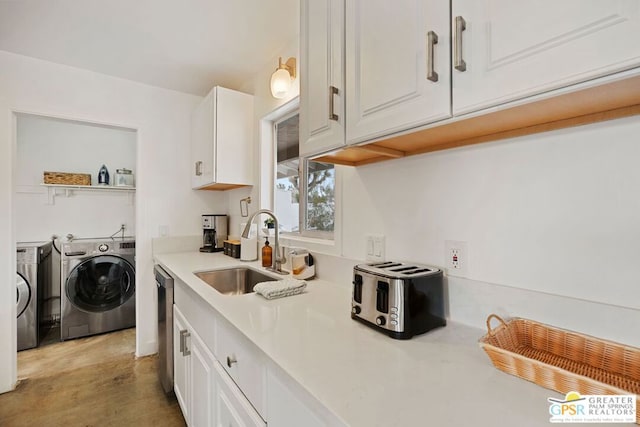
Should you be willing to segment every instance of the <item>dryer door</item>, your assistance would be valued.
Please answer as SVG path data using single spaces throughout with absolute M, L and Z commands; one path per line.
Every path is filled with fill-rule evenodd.
M 19 317 L 23 314 L 27 307 L 30 301 L 31 297 L 31 289 L 28 283 L 24 277 L 19 273 L 16 274 L 17 296 L 17 304 L 16 309 L 17 317 Z
M 135 269 L 131 264 L 121 257 L 109 255 L 102 255 L 84 260 L 73 269 L 67 279 L 65 287 L 68 300 L 77 308 L 86 312 L 97 313 L 108 311 L 118 307 L 127 302 L 135 294 Z

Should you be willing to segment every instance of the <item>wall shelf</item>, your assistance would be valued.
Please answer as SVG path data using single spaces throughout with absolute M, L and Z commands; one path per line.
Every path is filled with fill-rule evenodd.
M 85 192 L 112 192 L 124 194 L 128 194 L 130 204 L 133 204 L 136 187 L 112 186 L 95 185 L 90 186 L 86 185 L 72 185 L 50 184 L 41 184 L 42 187 L 46 188 L 48 197 L 47 198 L 47 204 L 51 205 L 55 205 L 55 197 L 58 196 L 71 197 L 76 191 Z

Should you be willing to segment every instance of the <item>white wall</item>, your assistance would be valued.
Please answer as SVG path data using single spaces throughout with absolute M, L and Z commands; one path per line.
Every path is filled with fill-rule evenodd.
M 42 241 L 50 239 L 53 234 L 63 237 L 70 233 L 79 238 L 96 237 L 107 237 L 117 232 L 121 224 L 125 224 L 127 235 L 135 235 L 135 209 L 134 200 L 127 192 L 74 192 L 70 197 L 56 196 L 52 205 L 48 203 L 47 190 L 41 186 L 44 171 L 83 173 L 92 175 L 91 184 L 98 185 L 97 173 L 102 164 L 106 165 L 110 174 L 110 183 L 114 182 L 116 169 L 127 168 L 136 173 L 136 132 L 128 129 L 91 125 L 70 121 L 23 114 L 17 116 L 17 153 L 14 202 L 16 234 L 17 241 Z
M 298 40 L 298 33 L 288 43 L 275 53 L 274 57 L 258 71 L 254 77 L 239 89 L 244 92 L 254 94 L 254 134 L 256 155 L 254 155 L 255 163 L 254 173 L 256 185 L 250 188 L 244 188 L 227 191 L 230 220 L 230 230 L 234 233 L 240 228 L 240 224 L 246 222 L 247 218 L 242 218 L 240 214 L 239 200 L 251 195 L 252 202 L 249 206 L 249 215 L 262 208 L 273 208 L 272 202 L 261 195 L 260 188 L 261 176 L 265 174 L 273 174 L 272 170 L 274 166 L 273 153 L 261 150 L 260 143 L 263 130 L 261 126 L 262 120 L 274 110 L 296 98 L 299 94 L 299 78 L 295 79 L 288 95 L 282 99 L 276 99 L 271 96 L 270 87 L 270 79 L 272 74 L 278 66 L 278 57 L 281 56 L 285 62 L 290 56 L 299 59 Z M 265 217 L 255 221 L 264 221 Z
M 640 269 L 638 245 L 640 241 L 640 168 L 636 167 L 640 154 L 640 116 L 402 159 L 358 168 L 347 168 L 342 202 L 344 238 L 343 255 L 358 259 L 364 258 L 364 234 L 379 233 L 386 235 L 387 258 L 444 266 L 444 240 L 466 241 L 468 245 L 468 279 L 633 308 L 640 309 Z
M 137 131 L 136 199 L 137 279 L 137 356 L 155 352 L 157 348 L 155 286 L 152 273 L 151 238 L 159 236 L 159 226 L 166 226 L 170 235 L 198 235 L 200 231 L 200 215 L 212 210 L 227 211 L 226 195 L 215 192 L 199 192 L 190 190 L 190 113 L 201 98 L 106 76 L 99 74 L 4 52 L 0 53 L 0 186 L 0 284 L 0 324 L 4 325 L 0 330 L 0 392 L 12 389 L 16 381 L 15 288 L 13 284 L 15 265 L 14 201 L 12 196 L 14 180 L 13 162 L 16 151 L 14 112 L 30 113 L 131 128 Z

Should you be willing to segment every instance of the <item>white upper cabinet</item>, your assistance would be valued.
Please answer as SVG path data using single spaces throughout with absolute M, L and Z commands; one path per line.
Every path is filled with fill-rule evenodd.
M 192 155 L 192 188 L 199 189 L 224 190 L 244 186 L 253 185 L 253 96 L 221 87 L 215 87 L 203 100 L 195 110 L 192 119 L 191 151 Z
M 346 137 L 349 144 L 372 139 L 450 117 L 451 113 L 450 88 L 450 2 L 442 0 L 353 0 L 346 3 L 346 114 L 347 118 Z
M 345 117 L 344 112 L 345 96 L 344 73 L 344 0 L 301 0 L 301 44 L 300 55 L 301 59 L 300 132 L 300 156 L 309 155 L 340 147 L 345 144 Z
M 453 0 L 452 5 L 452 31 L 454 39 L 454 67 L 457 52 L 461 52 L 461 59 L 466 65 L 466 71 L 453 67 L 453 109 L 455 115 L 482 109 L 630 68 L 640 64 L 640 45 L 637 41 L 640 28 L 640 2 L 636 0 L 542 0 L 531 2 L 507 0 Z

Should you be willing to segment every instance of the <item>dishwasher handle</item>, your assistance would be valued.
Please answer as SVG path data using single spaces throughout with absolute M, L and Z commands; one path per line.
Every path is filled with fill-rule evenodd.
M 161 266 L 155 264 L 154 269 L 154 273 L 157 287 L 160 287 L 170 289 L 174 287 L 174 281 L 173 277 L 166 272 Z

